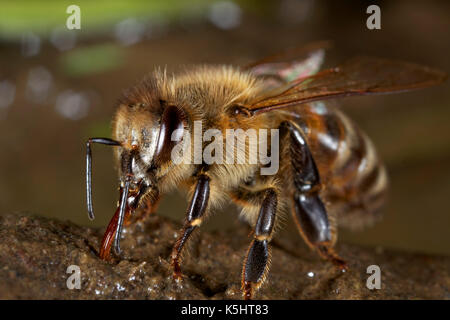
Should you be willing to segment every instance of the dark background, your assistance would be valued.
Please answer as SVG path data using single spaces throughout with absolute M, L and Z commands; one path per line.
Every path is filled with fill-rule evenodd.
M 76 1 L 81 9 L 81 30 L 66 30 L 65 25 L 69 1 L 40 1 L 0 2 L 0 213 L 26 211 L 90 226 L 106 226 L 115 209 L 117 198 L 117 177 L 113 167 L 111 148 L 94 146 L 94 206 L 97 218 L 93 223 L 88 220 L 85 207 L 85 140 L 91 136 L 110 136 L 110 123 L 116 100 L 122 91 L 157 66 L 166 66 L 171 72 L 183 65 L 208 63 L 240 65 L 287 48 L 321 40 L 333 40 L 334 48 L 327 53 L 326 66 L 332 66 L 353 56 L 361 54 L 406 60 L 449 71 L 450 2 L 446 1 L 316 1 L 310 0 L 254 1 L 91 1 Z M 450 254 L 450 125 L 450 85 L 448 81 L 442 86 L 404 94 L 342 99 L 338 103 L 371 137 L 387 165 L 391 180 L 390 200 L 383 220 L 370 229 L 357 233 L 341 230 L 340 241 L 431 253 Z M 187 203 L 181 195 L 173 194 L 164 199 L 158 213 L 182 220 Z M 204 225 L 204 229 L 232 228 L 238 212 L 226 209 L 218 212 Z M 381 30 L 367 30 L 366 25 L 366 7 L 377 3 L 381 8 Z M 288 222 L 288 227 L 277 236 L 296 235 Z

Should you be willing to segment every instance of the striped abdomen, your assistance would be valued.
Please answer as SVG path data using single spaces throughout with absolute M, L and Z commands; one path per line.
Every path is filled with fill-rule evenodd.
M 337 216 L 339 224 L 354 227 L 359 227 L 374 221 L 384 202 L 387 186 L 387 176 L 384 166 L 377 156 L 375 148 L 367 136 L 346 116 L 339 110 L 321 103 L 310 104 L 295 108 L 295 121 L 301 128 L 306 136 L 307 141 L 316 163 L 324 186 L 323 197 L 326 202 L 329 213 Z

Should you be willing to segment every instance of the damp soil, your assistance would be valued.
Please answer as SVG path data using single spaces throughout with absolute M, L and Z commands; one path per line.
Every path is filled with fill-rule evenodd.
M 198 232 L 190 244 L 182 265 L 184 279 L 179 283 L 173 281 L 171 276 L 170 253 L 181 224 L 156 215 L 130 225 L 124 231 L 121 257 L 115 257 L 109 262 L 101 261 L 97 255 L 104 228 L 92 228 L 79 226 L 72 223 L 24 214 L 8 214 L 0 217 L 0 299 L 241 299 L 240 282 L 242 262 L 250 240 L 247 226 L 237 224 L 233 232 Z M 349 262 L 349 271 L 342 273 L 329 263 L 325 262 L 299 242 L 276 237 L 273 242 L 271 270 L 266 282 L 254 298 L 261 299 L 450 299 L 450 257 L 444 257 L 407 253 L 343 244 L 337 246 L 338 253 Z M 368 290 L 366 283 L 368 276 L 367 267 L 371 265 L 379 265 L 381 272 L 381 289 Z M 72 275 L 66 271 L 70 265 L 80 266 L 81 275 L 80 289 L 67 289 L 67 279 Z

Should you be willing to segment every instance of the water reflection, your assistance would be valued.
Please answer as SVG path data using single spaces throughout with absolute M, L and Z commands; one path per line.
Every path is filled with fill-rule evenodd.
M 26 89 L 26 96 L 27 100 L 33 103 L 40 104 L 44 104 L 48 98 L 53 82 L 53 78 L 49 70 L 43 66 L 33 67 L 29 72 Z
M 146 27 L 144 23 L 134 18 L 130 18 L 120 22 L 116 24 L 114 32 L 116 38 L 121 44 L 126 46 L 134 44 L 140 41 L 144 35 Z
M 78 92 L 71 90 L 66 90 L 59 94 L 56 100 L 55 109 L 62 117 L 72 120 L 79 120 L 83 118 L 88 114 L 90 106 L 90 99 L 88 94 L 84 92 Z
M 208 15 L 209 20 L 217 27 L 223 29 L 231 29 L 235 28 L 241 24 L 241 18 L 242 14 L 241 9 L 238 5 L 233 2 L 229 1 L 221 1 L 211 5 Z
M 28 57 L 34 56 L 38 54 L 40 51 L 41 45 L 41 41 L 40 37 L 31 32 L 29 32 L 22 35 L 21 44 L 21 52 L 23 56 Z
M 76 32 L 69 30 L 65 28 L 56 28 L 51 32 L 50 37 L 50 41 L 55 47 L 61 51 L 66 51 L 71 49 L 75 46 L 77 38 Z

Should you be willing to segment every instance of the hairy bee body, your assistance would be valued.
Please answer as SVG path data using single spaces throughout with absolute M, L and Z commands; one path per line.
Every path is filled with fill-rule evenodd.
M 200 67 L 173 78 L 160 71 L 128 91 L 122 99 L 113 122 L 113 138 L 119 141 L 124 141 L 131 151 L 133 145 L 139 146 L 144 163 L 148 163 L 146 168 L 135 167 L 133 171 L 137 177 L 144 178 L 149 169 L 158 130 L 151 132 L 149 128 L 158 128 L 158 120 L 163 111 L 162 100 L 165 104 L 181 106 L 186 114 L 188 131 L 191 136 L 191 143 L 195 139 L 192 127 L 195 121 L 201 121 L 203 132 L 211 128 L 217 129 L 225 134 L 225 129 L 277 129 L 283 121 L 291 121 L 296 123 L 304 133 L 322 179 L 322 194 L 331 216 L 336 217 L 346 225 L 359 226 L 374 219 L 383 202 L 386 186 L 386 176 L 384 168 L 378 159 L 373 145 L 365 134 L 349 119 L 340 111 L 321 103 L 308 104 L 249 118 L 244 115 L 234 114 L 232 107 L 249 103 L 264 90 L 264 83 L 251 75 L 230 67 L 218 66 L 216 67 Z M 263 177 L 259 175 L 260 163 L 252 164 L 223 163 L 209 165 L 207 173 L 211 180 L 211 195 L 209 205 L 211 210 L 230 198 L 242 208 L 242 216 L 252 224 L 256 223 L 260 202 L 247 199 L 242 195 L 242 189 L 251 191 L 262 186 L 275 185 L 281 192 L 280 213 L 290 207 L 289 198 L 295 191 L 291 179 L 290 156 L 281 136 L 280 169 L 274 176 Z M 194 163 L 193 153 L 191 159 L 185 163 L 174 165 L 170 163 L 163 164 L 153 173 L 162 194 L 178 187 L 185 187 L 191 197 L 195 186 L 195 173 L 200 165 Z M 246 144 L 245 155 L 259 146 Z M 117 163 L 121 163 L 121 151 L 117 150 L 116 155 Z

